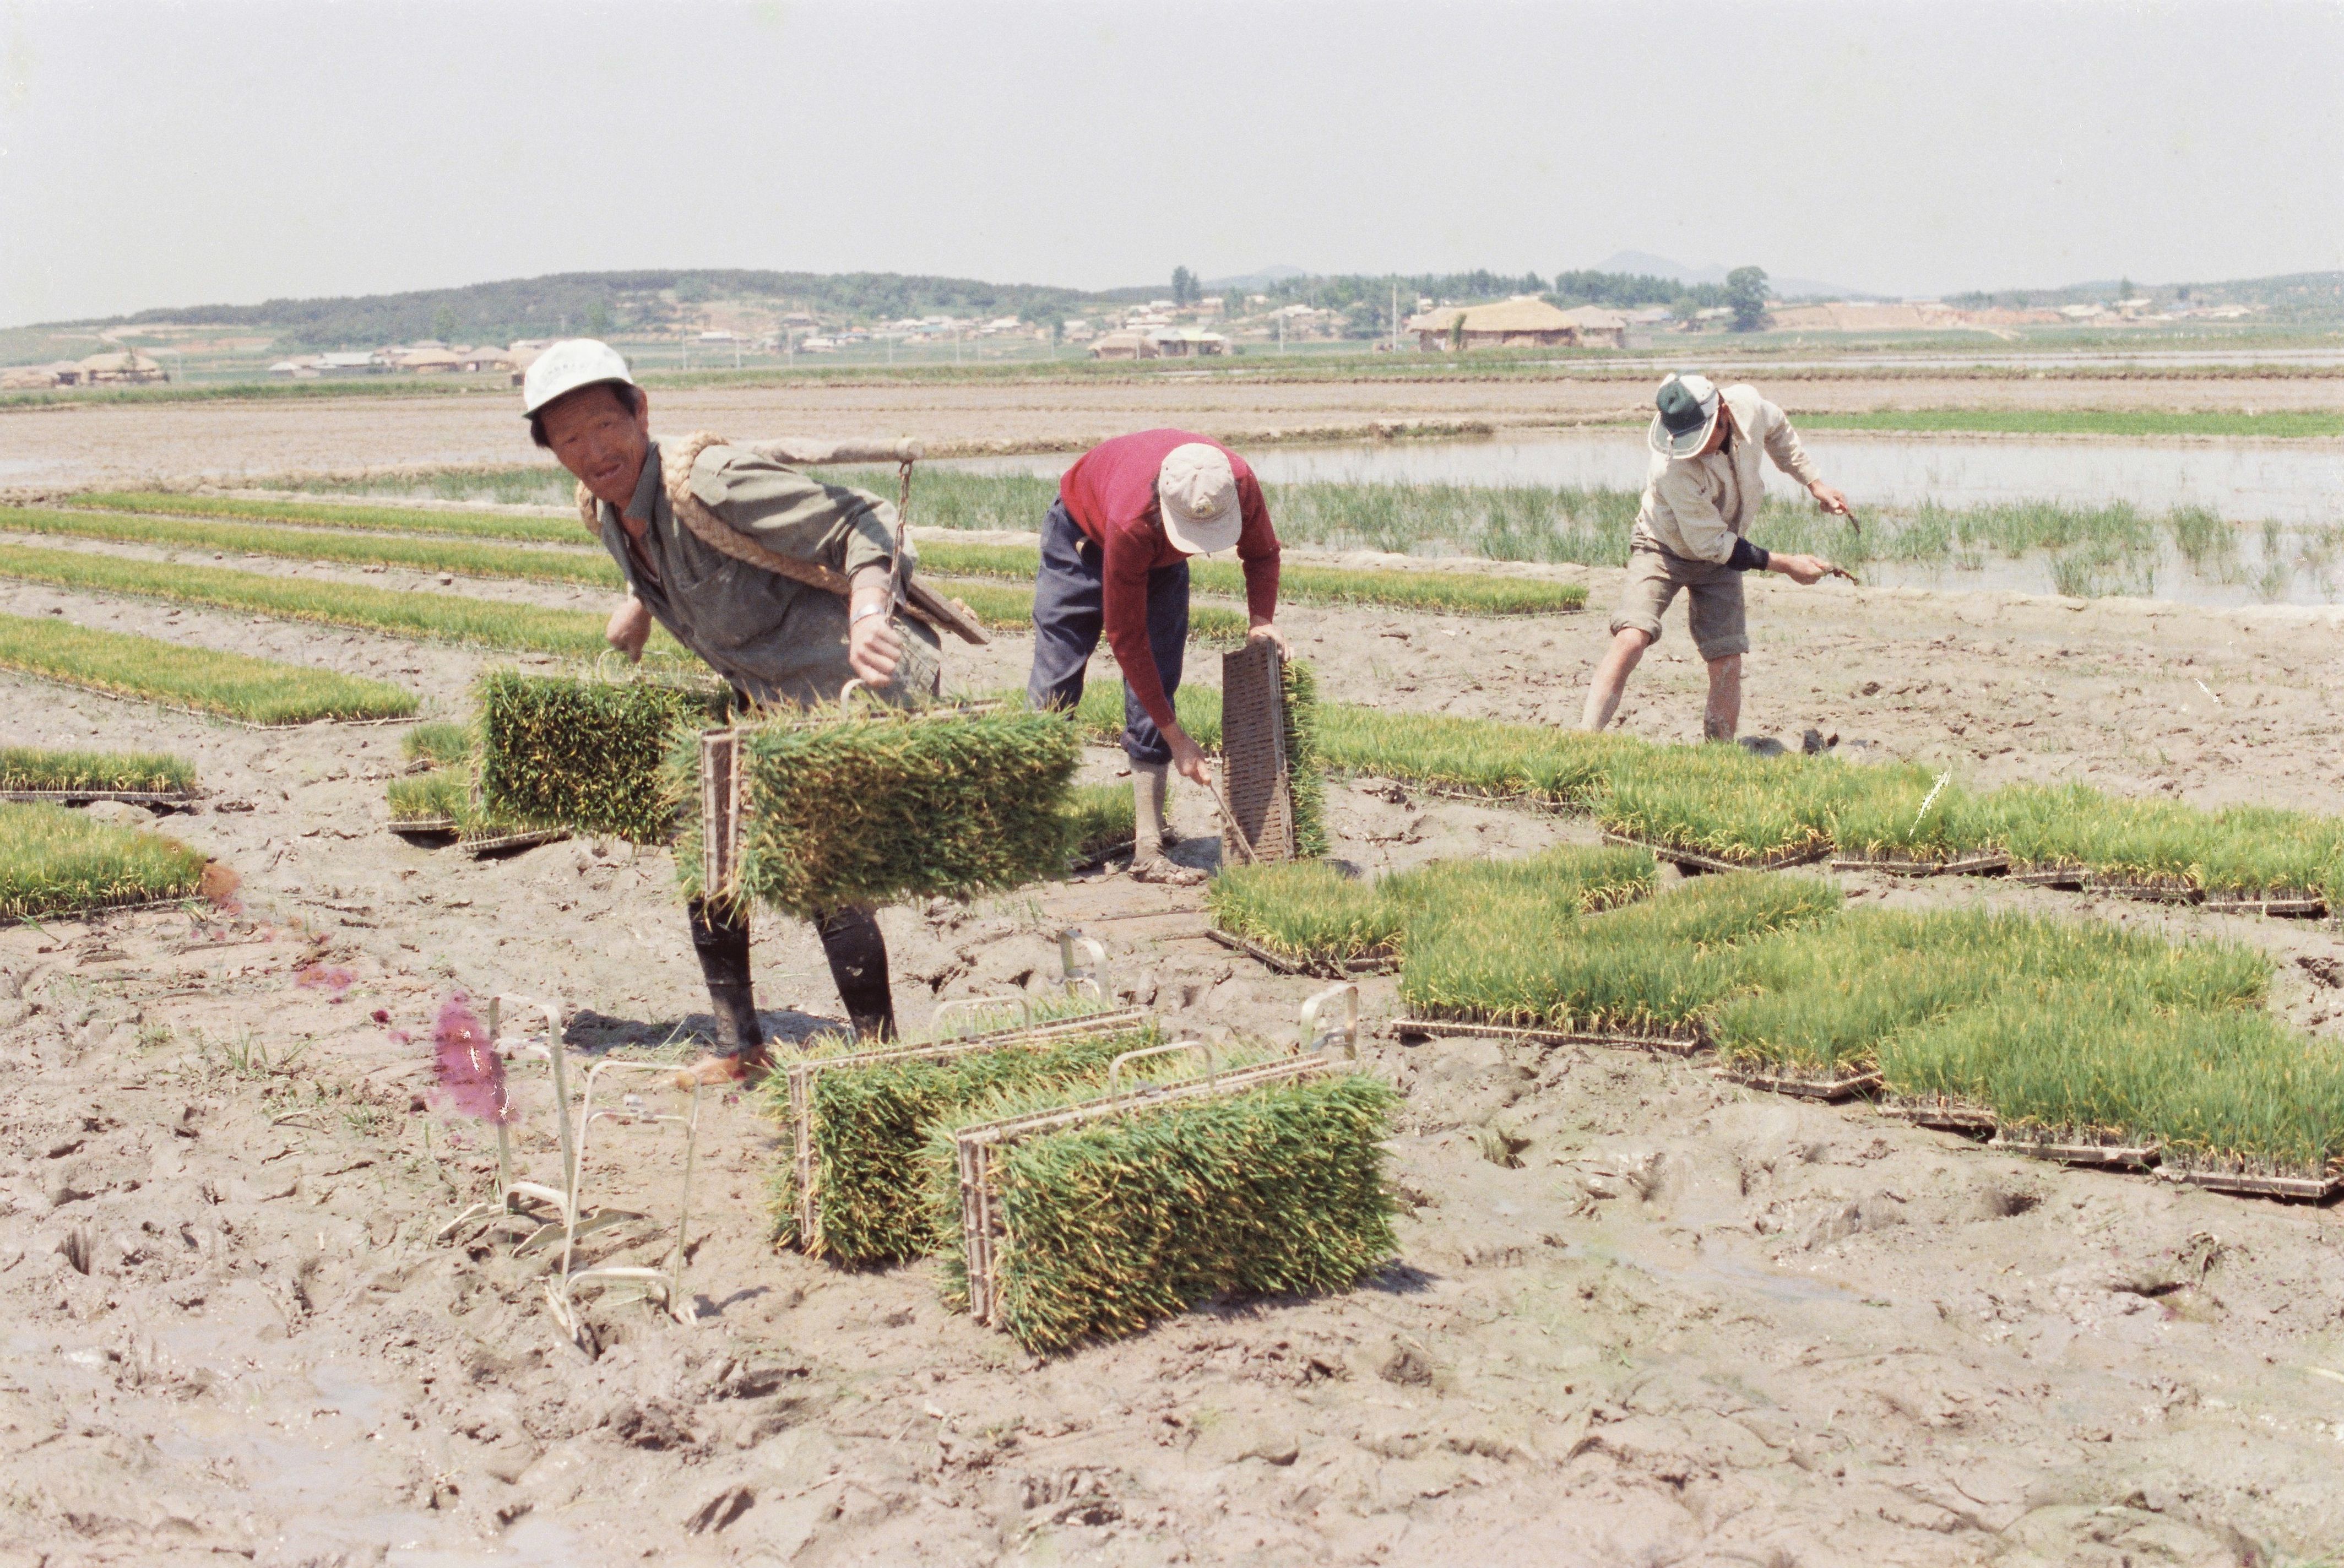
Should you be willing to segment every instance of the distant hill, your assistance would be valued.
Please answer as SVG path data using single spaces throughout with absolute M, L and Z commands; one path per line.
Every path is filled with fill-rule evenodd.
M 2270 319 L 2288 321 L 2334 320 L 2344 316 L 2344 271 L 2326 271 L 2210 282 L 2146 284 L 2128 278 L 2096 280 L 2055 288 L 1986 290 L 1947 296 L 1947 303 L 1965 308 L 2055 308 L 2070 304 L 2106 303 L 2127 297 L 2146 297 L 2163 306 L 2218 307 L 2231 305 L 2256 307 Z
M 269 333 L 278 350 L 355 348 L 432 338 L 463 342 L 499 342 L 590 332 L 624 334 L 680 329 L 695 318 L 697 308 L 717 301 L 752 302 L 779 310 L 803 309 L 830 319 L 869 319 L 948 314 L 963 318 L 1009 315 L 1041 320 L 1093 305 L 1148 298 L 1161 288 L 1090 292 L 1051 286 L 997 284 L 975 279 L 877 273 L 831 274 L 722 269 L 574 273 L 386 295 L 271 299 L 249 306 L 211 305 L 151 309 L 102 321 L 57 324 L 66 327 L 204 326 Z

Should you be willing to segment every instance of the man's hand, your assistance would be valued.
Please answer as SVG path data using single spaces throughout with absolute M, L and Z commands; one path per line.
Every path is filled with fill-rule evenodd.
M 1785 575 L 1802 585 L 1812 585 L 1834 570 L 1832 564 L 1824 559 L 1811 555 L 1773 552 L 1768 563 L 1769 571 Z
M 1290 645 L 1283 632 L 1272 622 L 1265 621 L 1251 625 L 1248 636 L 1248 642 L 1268 641 L 1275 646 L 1282 658 L 1290 660 L 1292 656 Z
M 891 617 L 884 612 L 865 614 L 852 623 L 849 635 L 849 663 L 858 677 L 870 686 L 882 687 L 892 682 L 903 658 L 904 649 L 901 634 L 896 631 Z
M 1204 752 L 1177 723 L 1162 733 L 1172 752 L 1172 761 L 1176 770 L 1197 784 L 1209 787 L 1212 784 L 1212 774 Z
M 1818 480 L 1808 486 L 1810 492 L 1825 512 L 1834 515 L 1844 516 L 1849 513 L 1850 506 L 1843 491 Z
M 630 594 L 611 614 L 606 625 L 605 637 L 611 646 L 623 652 L 631 662 L 639 663 L 652 626 L 652 617 L 645 605 L 638 599 Z

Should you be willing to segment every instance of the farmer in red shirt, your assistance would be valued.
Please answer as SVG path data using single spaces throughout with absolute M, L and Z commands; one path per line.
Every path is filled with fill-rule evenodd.
M 1189 557 L 1235 548 L 1244 568 L 1251 636 L 1288 648 L 1274 622 L 1280 551 L 1257 479 L 1244 460 L 1216 441 L 1177 430 L 1152 430 L 1113 439 L 1091 450 L 1067 470 L 1043 527 L 1035 604 L 1036 650 L 1027 694 L 1036 707 L 1067 708 L 1081 701 L 1087 663 L 1103 632 L 1125 678 L 1126 749 L 1133 764 L 1137 832 L 1132 875 L 1138 880 L 1195 884 L 1204 874 L 1164 858 L 1173 838 L 1164 826 L 1168 765 L 1208 786 L 1212 776 L 1202 751 L 1177 721 L 1173 701 L 1181 679 L 1188 619 Z

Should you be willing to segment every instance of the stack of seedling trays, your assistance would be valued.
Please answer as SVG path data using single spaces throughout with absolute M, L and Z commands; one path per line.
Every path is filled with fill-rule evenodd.
M 1223 824 L 1223 864 L 1274 864 L 1325 854 L 1323 778 L 1318 756 L 1316 683 L 1307 665 L 1287 662 L 1271 642 L 1258 640 L 1223 655 L 1221 745 L 1225 769 L 1227 812 Z
M 768 1080 L 768 1109 L 786 1126 L 789 1162 L 775 1182 L 775 1237 L 808 1254 L 855 1265 L 902 1261 L 934 1252 L 939 1241 L 921 1194 L 916 1164 L 922 1144 L 937 1118 L 1002 1094 L 1102 1079 L 1116 1056 L 1158 1042 L 1151 1013 L 1124 1007 L 1007 1027 L 959 1038 L 866 1049 L 825 1037 Z
M 678 855 L 678 875 L 688 895 L 753 901 L 788 914 L 815 917 L 840 907 L 869 907 L 920 897 L 971 898 L 1063 875 L 1068 860 L 1068 805 L 1079 741 L 1063 715 L 978 704 L 888 709 L 859 703 L 683 736 L 670 757 L 672 779 L 695 780 L 702 810 L 690 815 Z
M 1041 1355 L 1135 1332 L 1213 1299 L 1347 1290 L 1391 1257 L 1396 1246 L 1381 1161 L 1394 1090 L 1348 1063 L 1316 1053 L 1217 1063 L 1193 1040 L 1156 1049 L 1205 1055 L 1203 1074 L 1143 1083 L 1111 1068 L 1106 1090 L 1017 1096 L 946 1121 L 932 1132 L 924 1156 L 933 1209 L 946 1229 L 946 1299 Z
M 499 823 L 512 824 L 501 836 L 575 832 L 641 844 L 663 844 L 675 835 L 682 797 L 665 765 L 677 741 L 725 713 L 730 691 L 713 680 L 639 673 L 616 681 L 534 676 L 500 670 L 480 683 L 479 794 L 483 810 Z

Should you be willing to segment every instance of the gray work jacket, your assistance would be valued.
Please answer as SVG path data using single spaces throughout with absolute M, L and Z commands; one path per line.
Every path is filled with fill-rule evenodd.
M 598 501 L 597 518 L 602 541 L 633 593 L 672 636 L 759 703 L 834 702 L 854 673 L 848 657 L 848 599 L 735 559 L 702 541 L 676 517 L 665 490 L 661 446 L 654 442 L 626 513 L 646 523 L 641 547 L 657 580 L 638 565 L 618 511 Z M 816 561 L 848 575 L 865 565 L 890 562 L 896 524 L 894 504 L 859 490 L 825 483 L 740 447 L 706 447 L 692 467 L 691 491 L 715 516 L 769 551 Z M 935 645 L 935 635 L 924 624 L 898 621 L 904 632 Z

